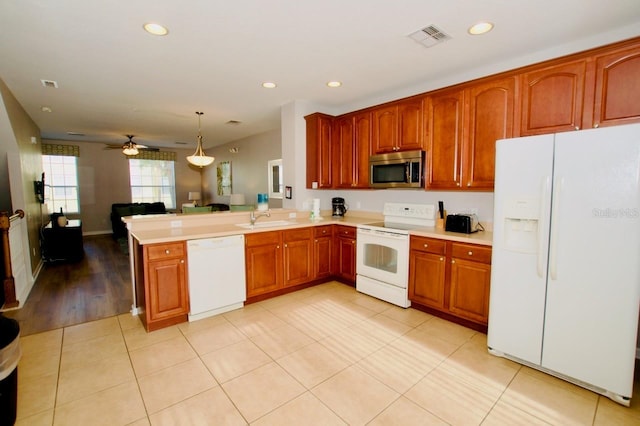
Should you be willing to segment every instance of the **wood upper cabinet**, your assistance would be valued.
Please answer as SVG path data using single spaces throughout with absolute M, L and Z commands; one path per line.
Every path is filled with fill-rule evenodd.
M 284 276 L 284 287 L 292 286 L 308 282 L 312 280 L 314 271 L 313 258 L 314 249 L 313 244 L 313 229 L 310 227 L 282 231 L 283 244 Z
M 186 321 L 189 309 L 186 262 L 186 251 L 184 242 L 143 245 L 144 284 L 145 288 L 145 309 L 143 321 L 148 332 L 174 324 Z
M 640 45 L 613 53 L 595 57 L 595 92 L 592 123 L 593 127 L 607 126 L 640 122 Z
M 490 81 L 472 86 L 466 92 L 468 96 L 468 130 L 463 136 L 462 186 L 467 189 L 492 190 L 494 186 L 495 164 L 495 146 L 497 140 L 514 137 L 514 121 L 516 93 L 516 77 Z
M 314 227 L 314 250 L 313 259 L 314 269 L 313 278 L 316 279 L 328 277 L 332 275 L 332 254 L 333 238 L 332 225 Z
M 583 114 L 587 60 L 583 59 L 551 66 L 526 72 L 521 75 L 522 92 L 521 97 L 521 136 L 576 130 L 583 128 Z
M 271 231 L 245 235 L 245 258 L 247 293 L 247 297 L 250 297 L 274 291 L 283 287 L 283 262 L 282 241 L 282 231 Z
M 423 149 L 423 103 L 421 98 L 413 98 L 374 109 L 372 115 L 373 124 L 372 133 L 371 151 L 377 154 L 391 152 Z
M 515 77 L 491 80 L 464 88 L 443 91 L 431 96 L 428 102 L 427 115 L 429 142 L 427 152 L 427 177 L 426 188 L 431 189 L 448 189 L 492 190 L 494 185 L 495 163 L 495 144 L 496 140 L 514 136 L 515 103 L 517 83 Z
M 338 277 L 350 283 L 355 283 L 356 275 L 356 228 L 348 226 L 339 225 L 335 225 L 334 232 L 334 240 L 335 244 L 334 257 L 334 274 Z
M 484 324 L 488 323 L 491 264 L 491 248 L 468 244 L 452 243 L 450 291 L 449 300 L 449 310 L 457 316 Z
M 427 150 L 426 188 L 431 189 L 460 189 L 462 179 L 462 147 L 463 137 L 464 91 L 460 89 L 441 91 L 428 98 L 427 119 L 429 140 Z
M 319 188 L 332 188 L 332 130 L 334 117 L 320 113 L 315 113 L 305 117 L 306 123 L 307 152 L 306 159 L 306 165 L 307 169 L 306 178 L 306 188 L 312 188 L 316 187 Z
M 409 299 L 415 302 L 426 306 L 430 306 L 441 310 L 445 309 L 445 298 L 446 260 L 446 241 L 420 237 L 411 237 L 410 244 L 410 257 L 409 280 L 408 290 L 409 292 Z
M 352 189 L 369 187 L 369 173 L 368 164 L 371 141 L 371 112 L 366 112 L 337 117 L 334 122 L 333 138 L 334 172 L 333 182 L 335 188 L 345 188 Z

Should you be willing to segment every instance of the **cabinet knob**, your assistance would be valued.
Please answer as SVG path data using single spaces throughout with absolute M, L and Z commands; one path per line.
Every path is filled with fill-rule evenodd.
M 455 260 L 452 259 L 451 262 L 453 264 L 457 263 L 455 261 Z
M 442 257 L 440 257 L 439 260 L 442 261 L 445 259 Z
M 170 250 L 166 249 L 165 252 L 165 254 L 170 254 Z
M 284 247 L 287 248 L 288 246 L 288 244 L 284 244 Z
M 599 123 L 596 123 L 596 125 L 595 123 L 593 127 L 595 128 L 599 128 Z
M 275 247 L 278 249 L 281 247 L 278 245 Z
M 460 184 L 459 182 L 458 182 L 456 182 L 456 186 L 458 186 L 459 188 Z
M 351 242 L 352 244 L 356 244 L 354 243 L 357 241 L 353 240 Z
M 428 244 L 425 243 L 424 246 L 426 249 L 428 246 Z
M 467 187 L 471 187 L 471 183 L 467 183 Z
M 575 126 L 575 130 L 580 130 L 580 127 L 579 126 Z
M 468 253 L 469 256 L 472 256 L 473 254 L 472 250 L 471 252 L 470 250 Z
M 315 239 L 316 244 L 318 241 L 318 239 Z
M 181 260 L 180 263 L 183 264 L 184 264 L 184 260 Z

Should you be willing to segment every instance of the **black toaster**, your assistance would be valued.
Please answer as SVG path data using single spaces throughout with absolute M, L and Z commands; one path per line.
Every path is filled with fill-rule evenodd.
M 445 231 L 464 233 L 470 234 L 479 230 L 477 216 L 474 214 L 455 214 L 453 215 L 447 215 L 445 225 Z

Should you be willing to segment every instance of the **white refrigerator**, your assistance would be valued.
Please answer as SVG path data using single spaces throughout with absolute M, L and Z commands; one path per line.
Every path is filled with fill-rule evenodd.
M 628 406 L 632 393 L 640 297 L 640 123 L 606 128 L 501 140 L 497 142 L 494 205 L 494 224 L 488 335 L 489 351 L 580 385 Z

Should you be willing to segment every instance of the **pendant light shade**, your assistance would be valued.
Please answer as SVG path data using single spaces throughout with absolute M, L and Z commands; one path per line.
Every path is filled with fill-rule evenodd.
M 210 156 L 206 156 L 202 147 L 202 143 L 201 126 L 200 118 L 203 112 L 195 112 L 198 116 L 198 127 L 197 146 L 196 150 L 193 155 L 186 157 L 188 162 L 193 165 L 201 168 L 212 164 L 215 158 Z

